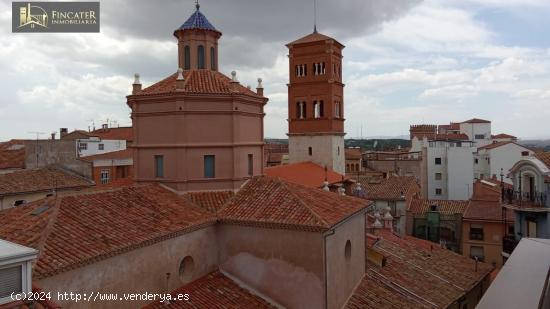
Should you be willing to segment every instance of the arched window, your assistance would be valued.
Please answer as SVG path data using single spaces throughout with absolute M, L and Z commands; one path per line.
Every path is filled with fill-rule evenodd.
M 340 110 L 340 102 L 335 102 L 334 110 L 334 114 L 335 118 L 339 118 L 341 117 Z
M 185 70 L 189 70 L 190 68 L 190 48 L 188 45 L 184 47 L 184 68 Z
M 319 113 L 320 117 L 324 117 L 324 104 L 323 100 L 321 100 L 319 106 Z
M 216 70 L 216 64 L 215 49 L 216 48 L 212 47 L 210 49 L 210 56 L 211 68 L 212 70 Z
M 203 45 L 199 45 L 197 49 L 197 53 L 198 69 L 205 69 L 205 52 L 204 47 Z

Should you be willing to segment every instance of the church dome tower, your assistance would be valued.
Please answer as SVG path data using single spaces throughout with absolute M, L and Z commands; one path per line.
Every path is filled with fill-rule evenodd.
M 204 69 L 218 71 L 218 39 L 221 37 L 222 33 L 216 29 L 200 11 L 200 6 L 197 1 L 196 7 L 196 11 L 189 17 L 187 21 L 174 31 L 174 35 L 178 40 L 178 61 L 179 67 L 185 70 L 198 69 Z
M 344 137 L 344 99 L 342 77 L 342 51 L 344 46 L 334 39 L 316 31 L 286 45 L 289 50 L 288 118 L 289 126 L 289 157 L 291 163 L 307 161 L 312 161 L 327 167 L 341 174 L 345 174 Z

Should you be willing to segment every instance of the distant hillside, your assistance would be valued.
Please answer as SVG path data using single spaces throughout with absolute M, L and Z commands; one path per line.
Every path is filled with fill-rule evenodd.
M 369 150 L 386 151 L 399 149 L 399 147 L 402 149 L 410 147 L 410 141 L 405 139 L 345 139 L 345 148 L 354 147 L 360 147 L 363 151 Z M 282 139 L 266 138 L 264 142 L 271 143 L 288 144 L 288 139 Z
M 533 139 L 531 140 L 520 140 L 519 143 L 524 146 L 530 148 L 536 149 L 540 149 L 546 151 L 550 151 L 550 140 L 546 139 L 536 140 L 537 139 Z

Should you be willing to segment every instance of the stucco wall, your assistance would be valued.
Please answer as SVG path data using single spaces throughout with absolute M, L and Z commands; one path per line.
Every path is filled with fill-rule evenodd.
M 43 167 L 50 165 L 58 165 L 70 170 L 86 178 L 91 179 L 92 175 L 92 163 L 83 161 L 77 159 L 75 140 L 41 140 L 37 141 L 27 140 L 25 143 L 25 150 L 26 154 L 25 159 L 25 165 L 27 169 L 31 169 Z
M 361 212 L 350 218 L 344 223 L 337 227 L 333 235 L 327 236 L 326 245 L 327 288 L 328 304 L 327 308 L 341 308 L 345 303 L 348 298 L 365 273 L 365 236 L 366 218 L 365 214 Z M 349 257 L 346 257 L 346 242 L 350 240 L 351 248 Z
M 278 229 L 271 229 L 222 224 L 218 226 L 219 251 L 220 267 L 227 272 L 284 306 L 291 308 L 320 308 L 324 307 L 323 264 L 323 237 L 321 233 Z
M 474 180 L 473 173 L 473 154 L 474 148 L 470 147 L 450 147 L 448 151 L 447 174 L 448 172 L 448 200 L 468 200 L 471 196 L 473 192 L 473 184 Z
M 481 221 L 468 221 L 464 218 L 463 224 L 462 239 L 463 243 L 462 250 L 462 254 L 467 257 L 470 257 L 470 246 L 480 246 L 484 248 L 485 263 L 493 264 L 498 268 L 502 267 L 503 262 L 502 251 L 502 236 L 504 231 L 502 225 L 502 223 Z M 470 240 L 470 237 L 469 233 L 471 224 L 479 225 L 483 225 L 484 236 L 484 240 Z
M 490 174 L 486 176 L 491 178 L 494 174 L 500 180 L 501 168 L 502 168 L 505 176 L 504 181 L 512 185 L 512 179 L 506 177 L 512 167 L 518 162 L 525 158 L 525 156 L 522 156 L 522 152 L 527 151 L 531 156 L 534 152 L 515 144 L 511 143 L 506 145 L 489 150 L 490 156 Z
M 53 295 L 57 296 L 57 292 L 100 293 L 167 293 L 215 269 L 218 261 L 217 251 L 216 226 L 211 226 L 187 234 L 122 254 L 79 268 L 37 281 L 36 284 L 46 291 L 51 291 Z M 57 301 L 64 308 L 137 308 L 151 301 L 140 301 L 130 302 L 124 301 L 112 302 L 85 302 Z M 194 261 L 194 267 L 190 272 L 189 276 L 182 280 L 179 275 L 180 262 L 187 256 L 191 256 Z M 170 278 L 166 280 L 166 273 L 170 273 Z

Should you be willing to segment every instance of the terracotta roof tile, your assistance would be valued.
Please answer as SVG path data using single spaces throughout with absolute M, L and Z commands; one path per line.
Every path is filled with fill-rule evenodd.
M 230 78 L 217 71 L 207 70 L 187 70 L 183 72 L 185 81 L 183 92 L 186 93 L 197 93 L 220 94 L 231 94 L 238 93 L 259 98 L 262 97 L 251 90 L 239 84 L 237 85 L 236 92 L 233 88 Z M 142 90 L 138 95 L 160 94 L 176 92 L 176 85 L 177 73 L 174 73 L 166 78 Z
M 0 217 L 0 238 L 40 250 L 40 254 L 34 270 L 34 276 L 39 279 L 72 269 L 166 239 L 215 223 L 215 216 L 199 208 L 172 192 L 157 185 L 130 187 L 114 190 L 65 196 L 52 197 L 3 211 Z
M 203 309 L 216 308 L 248 308 L 253 309 L 272 308 L 276 308 L 263 299 L 243 288 L 218 270 L 217 270 L 175 290 L 170 294 L 174 296 L 187 293 L 190 296 L 188 301 L 173 301 L 168 304 L 157 301 L 143 307 L 144 309 L 167 308 L 171 309 L 186 308 Z
M 317 32 L 313 32 L 313 33 L 307 35 L 290 43 L 287 44 L 287 46 L 290 46 L 298 44 L 309 43 L 321 41 L 332 40 L 336 42 L 341 45 L 343 45 L 331 37 L 330 37 L 323 34 Z
M 492 138 L 497 139 L 508 138 L 513 139 L 517 139 L 517 137 L 507 134 L 503 133 L 499 133 L 501 134 L 493 135 L 492 134 Z
M 410 191 L 420 192 L 420 188 L 414 176 L 397 176 L 376 180 L 369 177 L 362 177 L 360 176 L 358 180 L 362 188 L 366 193 L 366 198 L 373 200 L 378 200 L 382 199 L 387 200 L 404 200 Z
M 463 214 L 469 202 L 468 200 L 439 200 L 417 199 L 413 199 L 409 207 L 409 211 L 415 214 L 424 214 L 429 211 L 432 205 L 436 205 L 439 212 L 443 214 Z
M 490 274 L 493 267 L 485 263 L 478 263 L 476 272 L 476 261 L 442 248 L 430 242 L 409 236 L 400 237 L 384 229 L 380 229 L 379 239 L 368 236 L 368 250 L 373 250 L 387 258 L 384 266 L 368 261 L 366 276 L 348 301 L 347 308 L 446 308 L 462 297 Z
M 550 169 L 550 152 L 539 152 L 535 154 L 535 157 L 542 162 Z
M 96 160 L 103 160 L 132 159 L 133 157 L 133 150 L 129 148 L 128 149 L 117 151 L 109 152 L 101 154 L 94 155 L 82 157 L 80 157 L 80 160 L 89 161 L 87 162 L 92 162 Z
M 133 127 L 116 127 L 114 128 L 108 128 L 102 129 L 104 128 L 97 129 L 91 132 L 85 132 L 91 136 L 96 136 L 103 140 L 125 140 L 130 142 L 133 141 Z
M 491 123 L 491 121 L 486 120 L 477 118 L 473 118 L 462 122 L 463 123 Z
M 335 193 L 291 183 L 274 178 L 264 176 L 262 177 L 254 177 L 245 184 L 236 195 L 218 214 L 221 221 L 230 224 L 254 225 L 316 231 L 324 231 L 352 215 L 367 207 L 372 202 L 349 196 L 340 196 Z
M 25 169 L 25 146 L 24 141 L 20 140 L 12 140 L 0 143 L 0 169 Z
M 235 195 L 232 191 L 209 191 L 205 192 L 190 192 L 185 194 L 184 197 L 188 199 L 197 205 L 205 210 L 212 213 L 216 213 L 223 206 Z
M 529 149 L 515 142 L 511 141 L 502 141 L 500 142 L 495 142 L 478 148 L 478 150 L 481 149 L 492 149 L 500 147 L 506 145 L 510 144 L 514 144 L 524 148 L 527 150 Z
M 323 186 L 325 179 L 325 168 L 318 164 L 309 161 L 307 162 L 302 162 L 265 168 L 264 171 L 265 175 L 273 177 L 277 177 L 290 182 L 310 187 L 319 188 Z M 328 169 L 327 172 L 327 179 L 329 184 L 333 184 L 342 182 L 342 178 L 347 181 L 348 178 L 332 170 Z
M 5 174 L 0 174 L 0 196 L 5 195 L 34 192 L 39 192 L 56 189 L 83 188 L 89 187 L 93 185 L 93 183 L 82 177 L 67 171 L 58 168 L 50 167 L 37 169 L 16 171 Z
M 352 159 L 360 159 L 362 158 L 362 154 L 361 149 L 353 148 L 346 148 L 345 151 L 345 159 L 349 160 Z

